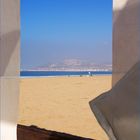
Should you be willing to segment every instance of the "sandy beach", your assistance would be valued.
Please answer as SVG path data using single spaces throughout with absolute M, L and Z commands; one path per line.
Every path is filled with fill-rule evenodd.
M 111 76 L 98 76 L 88 77 L 65 77 L 31 78 L 21 78 L 20 85 L 20 102 L 19 115 L 19 119 L 18 123 L 26 125 L 35 125 L 39 127 L 57 131 L 90 138 L 93 138 L 97 140 L 108 140 L 108 139 L 105 133 L 99 125 L 90 109 L 88 102 L 102 93 L 110 89 L 111 87 Z

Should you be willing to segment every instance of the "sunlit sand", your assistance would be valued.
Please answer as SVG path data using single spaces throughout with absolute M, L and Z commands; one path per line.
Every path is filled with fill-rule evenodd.
M 111 76 L 95 76 L 91 77 L 61 77 L 39 78 L 25 78 L 21 79 L 20 84 L 20 101 L 19 122 L 20 124 L 29 125 L 35 125 L 39 127 L 57 131 L 85 137 L 93 138 L 97 140 L 108 140 L 108 139 L 105 133 L 99 125 L 90 109 L 88 102 L 102 93 L 110 89 L 111 87 Z

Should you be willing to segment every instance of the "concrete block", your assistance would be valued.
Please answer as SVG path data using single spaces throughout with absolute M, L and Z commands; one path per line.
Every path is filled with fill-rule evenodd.
M 2 78 L 4 77 L 0 78 L 0 123 L 0 139 L 3 140 L 16 140 L 17 135 L 16 131 L 18 112 L 19 90 L 19 78 Z
M 140 20 L 139 16 L 140 12 L 140 0 L 114 0 L 114 4 L 113 6 L 114 10 L 113 17 L 113 77 L 112 84 L 114 85 L 129 71 L 131 67 L 137 63 L 140 59 Z
M 20 0 L 0 0 L 0 76 L 15 76 L 19 75 L 20 56 L 20 18 Z

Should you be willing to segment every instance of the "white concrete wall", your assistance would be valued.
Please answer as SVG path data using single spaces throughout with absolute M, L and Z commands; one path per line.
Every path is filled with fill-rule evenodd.
M 17 138 L 16 130 L 17 125 L 18 109 L 19 89 L 19 65 L 20 57 L 19 53 L 20 45 L 20 1 L 18 0 L 0 0 L 0 135 L 0 140 L 16 140 Z
M 140 140 L 140 0 L 113 0 L 113 12 L 114 10 L 113 17 L 113 77 L 112 82 L 113 86 L 112 89 L 96 98 L 91 101 L 90 104 L 91 108 L 97 119 L 99 123 L 108 135 L 111 140 Z
M 140 60 L 140 0 L 113 0 L 113 81 L 113 85 L 123 77 L 126 73 L 134 64 Z

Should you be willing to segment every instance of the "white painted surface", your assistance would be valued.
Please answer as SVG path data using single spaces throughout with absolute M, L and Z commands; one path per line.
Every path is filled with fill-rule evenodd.
M 106 132 L 111 140 L 140 140 L 140 17 L 140 0 L 114 0 L 113 19 L 113 73 L 112 78 L 113 76 L 112 82 L 113 88 L 109 91 L 101 95 L 95 99 L 90 102 L 91 108 L 100 124 Z
M 19 53 L 20 47 L 20 11 L 19 13 L 20 6 L 19 4 L 20 0 L 0 0 L 0 140 L 16 140 L 17 138 L 17 124 L 18 110 L 19 90 L 19 65 L 20 57 Z
M 113 0 L 113 10 L 120 10 L 124 8 L 127 3 L 128 0 Z

